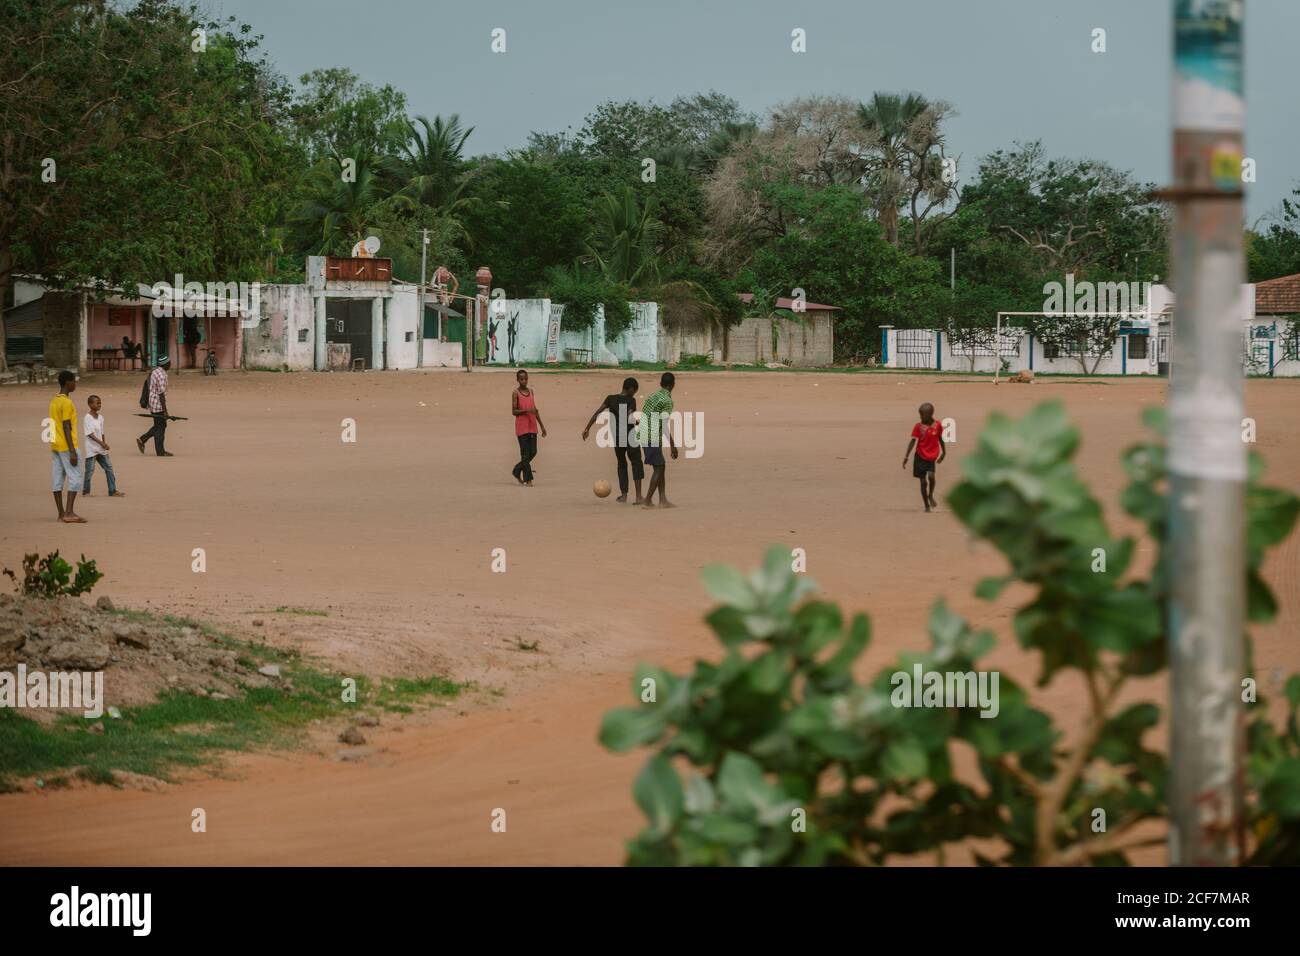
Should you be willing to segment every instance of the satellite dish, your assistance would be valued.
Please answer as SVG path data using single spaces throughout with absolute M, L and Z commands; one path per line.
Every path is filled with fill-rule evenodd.
M 380 247 L 380 240 L 374 236 L 370 236 L 363 240 L 353 245 L 352 252 L 352 258 L 360 258 L 372 257 L 376 254 Z
M 381 243 L 378 237 L 372 235 L 366 238 L 364 242 L 365 247 L 371 256 L 375 255 L 379 251 Z

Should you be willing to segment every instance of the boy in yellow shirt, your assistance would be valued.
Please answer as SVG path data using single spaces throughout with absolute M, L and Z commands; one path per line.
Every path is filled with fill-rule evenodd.
M 61 393 L 50 401 L 49 416 L 53 423 L 54 434 L 51 445 L 52 456 L 52 489 L 58 512 L 58 520 L 67 523 L 85 523 L 85 519 L 77 515 L 74 510 L 74 501 L 82 483 L 82 464 L 78 454 L 77 413 L 70 396 L 76 389 L 76 374 L 68 370 L 63 370 L 57 375 Z M 66 508 L 61 494 L 66 489 Z

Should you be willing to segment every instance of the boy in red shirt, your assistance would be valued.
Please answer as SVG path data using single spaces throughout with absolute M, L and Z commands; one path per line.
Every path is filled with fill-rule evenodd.
M 927 402 L 919 407 L 920 422 L 914 425 L 903 463 L 904 469 L 915 445 L 916 455 L 913 461 L 913 475 L 920 480 L 920 488 L 926 513 L 937 507 L 934 496 L 936 474 L 935 465 L 946 457 L 946 446 L 942 437 L 942 424 L 934 419 L 934 406 Z

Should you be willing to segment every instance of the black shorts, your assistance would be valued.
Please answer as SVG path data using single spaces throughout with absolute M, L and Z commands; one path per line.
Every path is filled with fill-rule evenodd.
M 928 473 L 934 473 L 936 469 L 936 461 L 924 458 L 918 454 L 913 457 L 913 476 L 917 478 L 921 478 Z
M 644 459 L 645 466 L 655 467 L 666 465 L 662 447 L 658 445 L 646 445 L 643 449 Z

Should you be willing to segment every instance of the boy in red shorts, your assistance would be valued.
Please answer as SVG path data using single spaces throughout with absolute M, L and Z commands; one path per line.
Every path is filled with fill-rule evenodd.
M 946 456 L 946 446 L 942 437 L 942 424 L 934 419 L 934 406 L 928 402 L 919 406 L 920 421 L 913 428 L 910 441 L 903 460 L 904 469 L 914 446 L 917 453 L 913 461 L 913 475 L 920 480 L 920 487 L 926 513 L 937 507 L 934 497 L 936 474 L 936 464 L 943 461 Z

